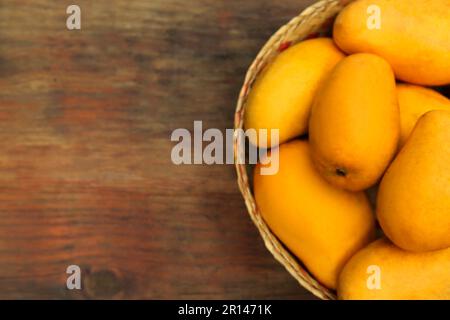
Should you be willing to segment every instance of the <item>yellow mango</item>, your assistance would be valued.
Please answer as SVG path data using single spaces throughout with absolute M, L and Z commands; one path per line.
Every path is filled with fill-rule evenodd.
M 436 110 L 427 113 L 420 118 L 406 143 L 389 168 L 383 178 L 380 185 L 377 200 L 377 217 L 384 232 L 389 239 L 400 248 L 411 251 L 424 251 L 437 250 L 450 247 L 450 111 Z
M 345 266 L 339 278 L 338 293 L 339 299 L 348 300 L 425 300 L 429 299 L 438 300 L 450 300 L 450 248 L 436 251 L 421 253 L 414 253 L 402 250 L 394 245 L 386 239 L 379 239 L 354 255 Z
M 261 165 L 255 166 L 254 179 L 254 193 L 257 205 L 263 218 L 274 233 L 304 264 L 315 277 L 326 286 L 332 289 L 336 288 L 338 275 L 346 262 L 353 254 L 373 240 L 374 234 L 374 217 L 367 197 L 363 192 L 353 193 L 334 187 L 326 182 L 315 169 L 311 159 L 308 141 L 295 140 L 279 146 L 279 172 L 274 175 L 261 175 Z
M 450 110 L 450 100 L 436 91 L 431 89 L 419 86 L 404 84 L 397 84 L 397 90 L 400 112 L 401 127 L 400 142 L 399 141 L 401 147 L 403 146 L 410 135 L 419 118 L 430 110 Z
M 450 0 L 358 0 L 351 3 L 341 11 L 336 20 L 334 26 L 333 36 L 336 43 L 343 51 L 350 54 L 357 53 L 371 53 L 379 55 L 388 61 L 392 66 L 398 79 L 408 82 L 421 85 L 441 85 L 450 84 Z
M 271 129 L 279 129 L 279 144 L 306 133 L 311 105 L 318 86 L 331 70 L 345 55 L 338 49 L 330 38 L 319 38 L 301 42 L 280 53 L 272 63 L 268 65 L 257 79 L 252 88 L 246 103 L 244 124 L 246 129 L 268 129 L 268 145 L 273 144 L 270 140 Z M 255 145 L 259 144 L 257 138 L 250 137 L 251 142 Z
M 335 68 L 319 90 L 312 109 L 310 120 L 310 139 L 313 157 L 317 168 L 326 180 L 335 185 L 351 191 L 359 191 L 370 187 L 377 183 L 392 159 L 397 149 L 400 128 L 395 79 L 391 68 L 385 60 L 375 55 L 369 54 L 356 54 L 344 58 Z

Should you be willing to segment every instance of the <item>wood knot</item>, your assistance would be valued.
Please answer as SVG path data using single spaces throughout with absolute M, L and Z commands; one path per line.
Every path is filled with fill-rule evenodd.
M 110 270 L 100 270 L 87 274 L 84 285 L 87 295 L 92 298 L 102 298 L 106 299 L 108 298 L 112 298 L 119 294 L 123 289 L 124 282 L 116 275 L 116 273 Z

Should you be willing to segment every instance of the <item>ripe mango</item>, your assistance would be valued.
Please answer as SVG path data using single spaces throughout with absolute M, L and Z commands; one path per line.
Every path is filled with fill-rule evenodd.
M 408 82 L 423 85 L 442 85 L 450 83 L 450 1 L 446 0 L 413 0 L 358 0 L 351 3 L 340 12 L 334 24 L 333 36 L 336 43 L 343 51 L 350 54 L 355 53 L 374 53 L 386 59 L 392 66 L 398 79 Z
M 339 278 L 338 293 L 339 299 L 350 300 L 423 300 L 427 299 L 444 300 L 450 299 L 450 248 L 424 253 L 414 253 L 402 250 L 386 239 L 379 239 L 353 256 L 345 266 Z
M 429 111 L 434 110 L 450 110 L 450 100 L 436 91 L 431 89 L 419 86 L 404 84 L 397 84 L 397 90 L 400 112 L 401 128 L 400 141 L 399 143 L 401 147 L 403 146 L 410 135 L 415 125 L 420 117 Z
M 400 248 L 411 251 L 426 251 L 437 250 L 450 247 L 450 115 L 450 111 L 438 110 L 429 112 L 420 118 L 411 135 L 402 149 L 385 174 L 380 185 L 377 201 L 377 216 L 383 230 L 389 239 Z
M 377 183 L 392 159 L 397 149 L 400 128 L 395 79 L 391 68 L 385 60 L 375 55 L 369 54 L 355 54 L 345 58 L 338 64 L 318 91 L 312 110 L 310 120 L 310 139 L 313 157 L 318 169 L 326 180 L 335 185 L 348 190 L 355 191 L 366 189 Z
M 309 142 L 299 140 L 295 140 L 284 144 L 279 147 L 279 172 L 274 175 L 260 175 L 261 164 L 255 167 L 254 178 L 254 194 L 257 205 L 263 218 L 274 233 L 304 264 L 315 277 L 326 286 L 332 289 L 336 288 L 338 275 L 347 260 L 356 252 L 372 241 L 374 237 L 374 217 L 367 197 L 363 192 L 353 193 L 334 187 L 326 182 L 315 169 L 310 156 Z
M 306 133 L 311 105 L 318 86 L 336 64 L 345 56 L 334 44 L 330 38 L 319 38 L 301 42 L 280 53 L 272 63 L 268 65 L 257 79 L 249 95 L 246 105 L 244 124 L 246 129 L 268 129 L 268 145 L 270 146 L 271 129 L 279 129 L 279 144 Z M 255 145 L 258 145 L 257 137 L 250 137 L 250 141 Z

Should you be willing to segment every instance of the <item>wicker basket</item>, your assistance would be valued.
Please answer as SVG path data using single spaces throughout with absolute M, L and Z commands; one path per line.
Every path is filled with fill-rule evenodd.
M 304 10 L 301 14 L 282 27 L 272 36 L 259 53 L 247 72 L 243 86 L 240 93 L 235 114 L 235 118 L 234 129 L 243 129 L 243 125 L 246 99 L 256 78 L 264 67 L 276 56 L 291 45 L 306 39 L 313 38 L 328 33 L 331 29 L 332 23 L 337 13 L 348 3 L 353 0 L 322 0 Z M 325 300 L 336 299 L 336 294 L 322 285 L 306 270 L 299 260 L 295 257 L 285 248 L 271 231 L 260 214 L 256 205 L 251 189 L 249 181 L 247 166 L 236 161 L 236 165 L 238 184 L 245 201 L 250 217 L 258 229 L 264 241 L 267 248 L 272 254 L 302 286 L 318 297 Z M 234 149 L 236 158 L 239 142 L 238 137 L 235 133 L 234 140 Z

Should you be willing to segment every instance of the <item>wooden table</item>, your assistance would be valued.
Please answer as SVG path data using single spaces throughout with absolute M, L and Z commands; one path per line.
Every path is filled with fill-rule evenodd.
M 274 31 L 314 0 L 192 0 L 105 0 L 99 1 L 1 0 L 0 8 L 0 298 L 70 298 L 128 298 L 132 299 L 189 298 L 263 298 L 313 299 L 266 251 L 248 216 L 236 184 L 234 166 L 173 165 L 170 156 L 174 143 L 169 140 L 175 128 L 193 129 L 193 120 L 202 120 L 204 128 L 232 128 L 235 102 L 247 68 L 259 49 Z M 82 31 L 68 31 L 66 27 L 66 7 L 73 2 L 82 9 Z M 82 291 L 66 289 L 66 267 L 74 263 L 82 268 Z

